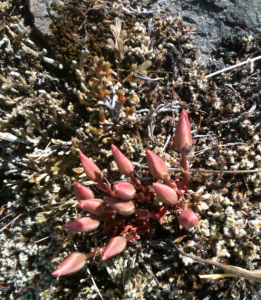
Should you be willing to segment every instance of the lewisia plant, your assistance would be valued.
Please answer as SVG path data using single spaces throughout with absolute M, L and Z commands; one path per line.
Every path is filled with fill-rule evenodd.
M 175 183 L 169 179 L 168 167 L 162 159 L 151 150 L 147 150 L 146 155 L 149 171 L 155 180 L 149 190 L 148 186 L 144 187 L 134 176 L 134 167 L 132 163 L 115 145 L 111 145 L 112 152 L 119 171 L 124 175 L 129 178 L 129 182 L 118 182 L 114 184 L 112 189 L 103 179 L 101 171 L 95 163 L 81 152 L 79 152 L 82 165 L 88 178 L 96 183 L 98 188 L 107 194 L 103 199 L 96 198 L 91 190 L 78 182 L 74 182 L 73 189 L 76 199 L 79 201 L 76 207 L 91 214 L 71 221 L 65 224 L 65 228 L 70 231 L 79 232 L 90 232 L 96 230 L 102 223 L 104 227 L 103 232 L 110 231 L 112 236 L 106 245 L 90 253 L 85 254 L 77 252 L 72 253 L 63 260 L 52 274 L 54 276 L 61 276 L 70 274 L 79 271 L 85 264 L 87 259 L 94 257 L 100 254 L 103 261 L 122 252 L 126 247 L 128 242 L 132 242 L 140 236 L 150 231 L 152 222 L 157 222 L 162 223 L 169 206 L 174 207 L 180 227 L 188 229 L 196 225 L 198 218 L 194 212 L 186 207 L 183 195 L 184 189 L 189 181 L 189 168 L 186 157 L 187 153 L 192 147 L 192 139 L 190 126 L 187 113 L 183 110 L 176 128 L 174 143 L 177 149 L 181 154 L 181 163 L 183 175 L 183 179 L 177 187 Z M 163 202 L 163 206 L 159 210 L 151 205 L 155 198 L 159 199 Z M 139 208 L 140 204 L 144 208 Z

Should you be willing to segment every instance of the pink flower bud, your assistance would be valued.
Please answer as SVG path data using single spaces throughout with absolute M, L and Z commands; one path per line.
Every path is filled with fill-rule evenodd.
M 78 271 L 82 268 L 85 263 L 86 259 L 86 257 L 84 254 L 77 252 L 73 252 L 75 253 L 72 253 L 68 256 L 59 264 L 57 268 L 52 274 L 52 275 L 56 277 L 70 274 Z
M 68 230 L 78 232 L 86 232 L 94 230 L 99 226 L 100 223 L 101 222 L 92 217 L 84 217 L 82 218 L 76 219 L 72 221 L 66 223 L 64 227 Z
M 114 157 L 114 159 L 120 172 L 121 173 L 126 176 L 129 177 L 130 177 L 134 170 L 133 164 L 116 146 L 112 144 L 111 147 L 112 153 Z
M 134 213 L 135 212 L 135 208 L 134 203 L 130 200 L 126 201 L 119 198 L 109 196 L 105 196 L 103 200 L 114 210 L 118 213 L 125 216 L 128 216 Z
M 181 114 L 177 125 L 174 139 L 174 143 L 178 151 L 182 153 L 187 153 L 192 147 L 192 139 L 191 128 L 188 117 L 187 112 L 183 109 Z
M 103 182 L 102 181 L 102 175 L 101 171 L 93 161 L 92 161 L 80 151 L 79 152 L 79 153 L 82 165 L 86 174 L 88 178 L 89 179 L 97 183 Z
M 133 199 L 136 193 L 136 191 L 134 187 L 131 183 L 125 182 L 118 182 L 114 184 L 113 188 L 118 197 L 124 200 L 129 200 Z
M 178 197 L 176 193 L 173 189 L 166 185 L 159 183 L 153 183 L 153 186 L 156 193 L 159 198 L 165 203 L 171 205 L 175 205 L 178 201 Z
M 82 200 L 78 203 L 77 207 L 84 210 L 96 215 L 99 215 L 104 214 L 105 210 L 106 203 L 101 199 L 89 199 L 87 200 Z
M 153 152 L 151 150 L 147 150 L 146 153 L 147 162 L 151 175 L 157 179 L 162 180 L 166 180 L 168 175 L 168 168 L 164 161 L 157 155 Z
M 111 238 L 109 242 L 104 251 L 102 258 L 102 260 L 107 260 L 107 259 L 120 253 L 126 248 L 127 242 L 125 238 L 126 237 L 120 236 L 116 236 L 118 237 Z
M 92 199 L 95 197 L 94 194 L 91 189 L 88 188 L 78 182 L 74 182 L 73 187 L 73 191 L 75 195 L 77 200 L 81 200 Z
M 195 226 L 198 220 L 198 218 L 195 213 L 191 210 L 190 209 L 186 209 L 181 212 L 181 213 L 178 217 L 178 221 L 180 225 L 181 225 L 187 229 L 191 228 Z

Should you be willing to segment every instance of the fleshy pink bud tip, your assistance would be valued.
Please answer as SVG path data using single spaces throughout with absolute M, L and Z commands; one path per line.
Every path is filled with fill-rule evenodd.
M 126 176 L 129 177 L 131 176 L 134 170 L 133 164 L 116 146 L 112 144 L 111 147 L 112 153 L 115 161 L 120 172 L 121 173 Z
M 98 167 L 91 159 L 86 156 L 80 151 L 79 150 L 79 154 L 82 165 L 86 174 L 89 179 L 97 183 L 102 184 L 102 173 L 100 169 Z
M 57 268 L 51 275 L 55 277 L 67 275 L 78 271 L 82 268 L 85 263 L 86 259 L 86 255 L 78 252 L 73 252 L 75 253 L 72 253 L 68 256 L 59 264 Z
M 132 184 L 127 182 L 118 182 L 113 185 L 113 188 L 118 197 L 124 200 L 129 200 L 133 199 L 136 193 L 136 190 Z
M 170 187 L 164 184 L 158 183 L 153 183 L 153 186 L 156 193 L 159 198 L 165 203 L 171 205 L 175 205 L 178 201 L 178 197 L 175 191 Z
M 192 147 L 192 139 L 191 128 L 188 117 L 187 112 L 183 109 L 181 114 L 177 125 L 174 139 L 174 143 L 178 151 L 182 153 L 187 153 Z
M 157 179 L 162 180 L 166 180 L 168 175 L 168 168 L 164 161 L 157 155 L 152 151 L 148 149 L 146 152 L 146 156 L 147 162 L 151 175 Z
M 76 219 L 72 221 L 66 223 L 64 227 L 68 230 L 78 232 L 86 232 L 91 231 L 97 229 L 100 223 L 98 220 L 92 217 L 84 217 L 82 218 Z
M 102 260 L 107 260 L 107 259 L 120 253 L 126 248 L 127 242 L 125 238 L 121 236 L 116 236 L 118 237 L 111 238 L 111 239 L 105 249 L 103 253 Z
M 81 200 L 92 199 L 95 197 L 91 189 L 88 188 L 78 182 L 74 182 L 73 185 L 73 190 L 75 195 L 77 199 L 77 200 Z
M 198 220 L 198 218 L 195 213 L 191 210 L 190 209 L 186 209 L 181 212 L 181 213 L 178 217 L 178 221 L 180 225 L 181 225 L 187 229 L 191 228 L 195 226 Z

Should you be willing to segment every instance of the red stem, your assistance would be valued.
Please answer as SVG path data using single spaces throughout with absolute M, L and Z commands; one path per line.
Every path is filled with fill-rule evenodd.
M 128 242 L 130 240 L 134 239 L 136 237 L 133 235 L 126 237 L 126 241 Z
M 186 205 L 185 204 L 181 202 L 177 202 L 175 205 L 181 209 L 183 210 L 187 209 Z
M 161 212 L 161 216 L 159 220 L 159 223 L 162 225 L 163 224 L 163 220 L 168 209 L 169 205 L 167 204 L 165 204 L 163 210 Z
M 107 193 L 112 197 L 117 197 L 118 198 L 117 194 L 115 193 L 110 189 Z
M 142 192 L 142 193 L 146 194 L 146 190 L 136 179 L 133 174 L 133 172 L 130 177 L 132 182 L 135 187 L 136 188 Z
M 164 183 L 170 187 L 174 190 L 175 190 L 175 191 L 177 195 L 182 197 L 183 196 L 183 192 L 178 189 L 176 185 L 177 184 L 173 184 L 168 178 L 164 180 Z
M 189 165 L 187 163 L 186 153 L 181 153 L 181 165 L 183 169 L 186 173 L 183 173 L 183 181 L 182 181 L 178 184 L 178 188 L 180 189 L 186 186 L 189 182 Z
M 97 187 L 101 190 L 107 193 L 112 197 L 119 197 L 116 195 L 117 194 L 113 192 L 110 187 L 101 181 L 102 182 L 99 182 Z
M 106 220 L 107 219 L 111 219 L 112 217 L 115 213 L 115 211 L 111 210 L 109 211 L 104 211 L 106 212 L 102 215 L 98 217 L 92 217 L 92 218 L 97 220 L 101 222 L 102 221 Z
M 87 254 L 85 254 L 86 258 L 86 260 L 97 255 L 101 253 L 105 250 L 106 246 L 104 246 L 94 251 Z

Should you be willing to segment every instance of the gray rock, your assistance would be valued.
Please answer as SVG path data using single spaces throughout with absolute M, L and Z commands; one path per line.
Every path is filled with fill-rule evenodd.
M 28 0 L 28 6 L 34 20 L 34 24 L 35 28 L 40 35 L 44 40 L 47 44 L 48 39 L 50 38 L 52 33 L 51 32 L 49 27 L 52 21 L 53 16 L 52 12 L 48 7 L 52 6 L 53 0 Z
M 223 37 L 227 38 L 231 35 L 231 31 L 235 29 L 246 31 L 246 35 L 251 32 L 256 33 L 260 31 L 261 25 L 261 1 L 257 0 L 203 0 L 199 1 L 191 0 L 184 0 L 180 1 L 174 0 L 168 0 L 166 2 L 172 4 L 168 6 L 173 13 L 174 14 L 180 14 L 183 18 L 185 24 L 194 29 L 195 34 L 194 35 L 193 44 L 199 47 L 204 57 L 209 56 L 215 52 Z

